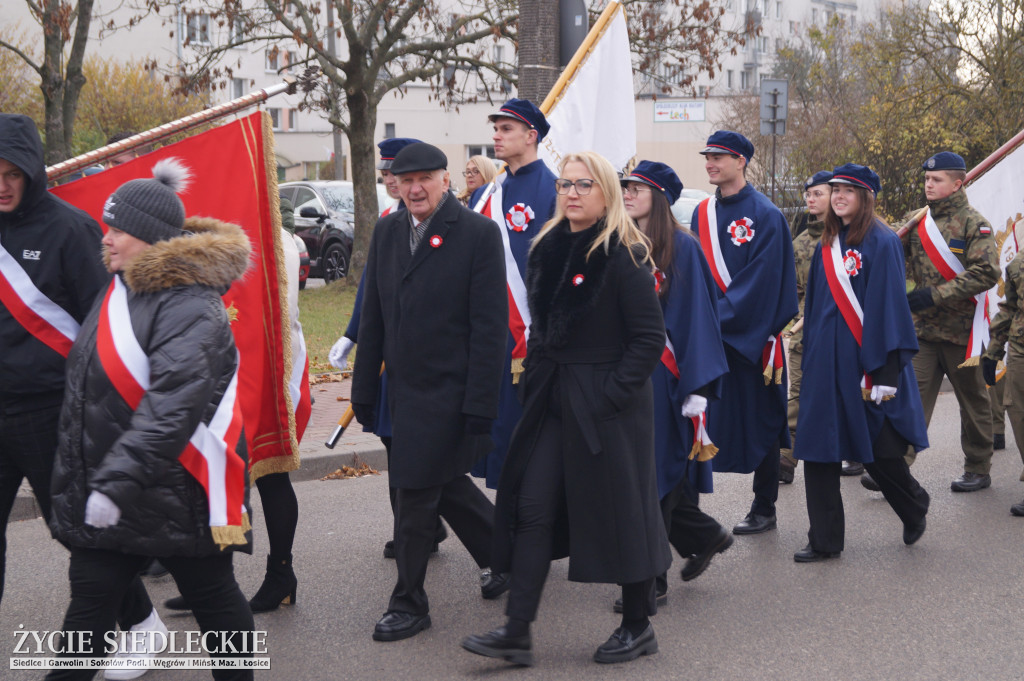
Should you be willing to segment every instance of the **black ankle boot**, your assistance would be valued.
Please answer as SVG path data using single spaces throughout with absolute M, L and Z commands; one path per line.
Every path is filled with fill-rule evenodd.
M 285 557 L 268 556 L 266 574 L 262 585 L 249 603 L 252 612 L 257 613 L 275 610 L 282 604 L 294 604 L 296 600 L 297 579 L 292 568 L 292 559 L 290 554 Z

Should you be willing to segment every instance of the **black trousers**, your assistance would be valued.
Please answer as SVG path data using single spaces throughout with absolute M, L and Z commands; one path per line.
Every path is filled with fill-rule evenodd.
M 487 567 L 490 563 L 494 514 L 494 505 L 466 474 L 443 485 L 419 489 L 396 488 L 394 542 L 398 578 L 389 603 L 389 611 L 400 611 L 422 615 L 430 611 L 424 585 L 428 560 L 436 540 L 439 517 L 443 517 L 480 567 Z
M 0 400 L 0 600 L 4 592 L 6 557 L 6 529 L 17 493 L 23 480 L 27 478 L 44 519 L 48 524 L 51 514 L 51 498 L 50 485 L 57 446 L 58 426 L 63 391 L 26 397 L 22 400 Z M 117 623 L 125 630 L 147 618 L 154 609 L 141 580 L 137 576 L 132 582 L 117 613 Z
M 105 657 L 104 634 L 113 630 L 117 607 L 132 582 L 148 561 L 148 557 L 102 550 L 72 548 L 69 570 L 71 601 L 65 616 L 62 630 L 66 632 L 92 631 L 93 648 L 91 652 L 71 652 L 67 657 Z M 235 632 L 230 637 L 236 649 L 243 649 L 242 632 L 253 632 L 254 620 L 247 602 L 234 578 L 231 552 L 203 558 L 161 557 L 161 561 L 173 576 L 181 593 L 189 604 L 202 632 Z M 49 680 L 92 679 L 96 670 L 75 669 L 71 670 L 53 670 L 45 677 Z M 254 679 L 252 670 L 221 669 L 212 671 L 213 679 L 239 681 Z M 221 653 L 215 644 L 210 657 L 252 657 L 251 653 Z M 210 636 L 211 645 L 218 638 Z
M 511 560 L 511 579 L 506 614 L 509 618 L 531 622 L 535 620 L 543 590 L 552 560 L 555 524 L 565 504 L 565 475 L 561 444 L 562 422 L 556 415 L 548 414 L 540 428 L 535 448 L 526 467 L 517 499 L 516 526 L 516 538 Z M 623 620 L 639 620 L 656 613 L 653 579 L 623 586 Z
M 699 507 L 699 494 L 685 475 L 678 485 L 660 500 L 660 504 L 667 534 L 670 543 L 683 558 L 703 552 L 717 540 L 723 530 L 722 526 L 713 518 L 702 511 Z M 667 576 L 663 574 L 657 578 L 657 593 L 662 594 L 667 592 Z
M 754 499 L 750 509 L 750 513 L 766 516 L 774 516 L 776 512 L 775 505 L 778 498 L 779 482 L 780 448 L 777 440 L 771 450 L 764 458 L 754 471 L 752 488 L 754 493 Z
M 886 421 L 873 446 L 874 462 L 865 464 L 865 468 L 881 489 L 885 499 L 905 525 L 916 525 L 926 515 L 930 501 L 929 496 L 912 475 L 903 455 L 907 452 L 908 442 Z M 810 526 L 808 536 L 811 547 L 817 551 L 835 553 L 844 550 L 845 518 L 840 488 L 842 462 L 824 463 L 805 461 L 805 490 Z
M 435 536 L 435 540 L 438 544 L 448 536 L 443 523 L 439 515 L 437 523 L 437 527 Z M 386 459 L 388 464 L 388 468 L 390 469 L 392 437 L 381 436 L 380 438 L 386 449 Z M 389 485 L 389 495 L 391 507 L 394 515 L 395 510 L 397 493 L 397 488 L 393 487 Z

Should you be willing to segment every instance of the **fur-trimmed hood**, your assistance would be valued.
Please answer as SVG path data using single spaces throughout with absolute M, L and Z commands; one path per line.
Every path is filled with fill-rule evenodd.
M 142 253 L 124 268 L 124 278 L 128 288 L 138 293 L 150 293 L 179 286 L 196 285 L 208 286 L 223 294 L 237 280 L 243 277 L 249 265 L 251 243 L 241 227 L 214 218 L 192 217 L 186 219 L 183 236 L 156 243 Z M 108 257 L 104 251 L 104 261 L 108 264 Z

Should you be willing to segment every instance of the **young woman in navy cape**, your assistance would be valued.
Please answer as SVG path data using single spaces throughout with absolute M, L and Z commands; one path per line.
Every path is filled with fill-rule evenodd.
M 506 626 L 463 640 L 463 647 L 472 652 L 525 665 L 533 664 L 530 624 L 535 619 L 551 560 L 568 556 L 570 581 L 621 584 L 624 604 L 622 623 L 593 656 L 598 663 L 625 662 L 659 649 L 648 617 L 656 611 L 653 581 L 670 566 L 671 556 L 659 508 L 655 475 L 651 376 L 665 346 L 665 333 L 646 240 L 626 213 L 617 176 L 609 162 L 592 151 L 566 156 L 557 184 L 559 196 L 556 212 L 531 245 L 527 270 L 528 303 L 532 319 L 524 373 L 520 381 L 524 413 L 514 433 L 498 487 L 495 517 L 493 569 L 511 574 Z
M 918 346 L 906 294 L 903 252 L 899 237 L 874 213 L 875 197 L 880 188 L 878 176 L 866 166 L 848 164 L 834 168 L 833 191 L 822 237 L 812 259 L 805 302 L 803 381 L 794 457 L 805 462 L 805 485 L 810 526 L 808 545 L 793 557 L 798 562 L 814 562 L 839 556 L 844 547 L 844 514 L 840 488 L 842 460 L 861 462 L 882 489 L 883 495 L 903 523 L 903 541 L 910 546 L 924 533 L 929 496 L 911 474 L 904 457 L 908 444 L 918 451 L 928 446 L 925 420 L 911 360 Z M 859 319 L 861 339 L 855 337 Z
M 658 493 L 669 542 L 681 555 L 688 558 L 680 576 L 686 582 L 702 574 L 714 555 L 732 545 L 732 535 L 698 507 L 699 494 L 713 492 L 711 456 L 717 451 L 709 441 L 695 444 L 694 418 L 702 418 L 707 402 L 719 398 L 721 378 L 728 370 L 719 324 L 714 280 L 695 235 L 676 221 L 670 209 L 684 187 L 675 172 L 666 164 L 644 160 L 621 182 L 626 211 L 650 241 L 660 302 L 669 343 L 652 376 L 654 396 L 654 435 Z M 661 606 L 667 592 L 667 578 L 658 576 L 656 592 Z

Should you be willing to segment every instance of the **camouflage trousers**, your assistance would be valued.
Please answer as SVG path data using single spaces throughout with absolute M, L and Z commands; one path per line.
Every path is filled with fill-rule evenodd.
M 1015 350 L 1011 344 L 1007 358 L 1007 369 L 1003 380 L 997 382 L 997 387 L 1002 385 L 1004 390 L 1003 404 L 1010 419 L 1010 423 L 1018 449 L 1024 463 L 1024 353 Z M 1024 470 L 1019 478 L 1024 482 Z
M 960 407 L 961 427 L 961 445 L 965 456 L 964 473 L 989 474 L 993 452 L 992 423 L 992 407 L 980 366 L 958 368 L 964 361 L 967 347 L 950 343 L 919 340 L 920 351 L 913 357 L 913 365 L 923 406 L 926 423 L 930 422 L 943 377 L 948 377 Z M 911 447 L 906 457 L 908 464 L 913 464 L 916 457 Z
M 998 435 L 1005 435 L 1005 419 L 1007 411 L 1004 402 L 1005 389 L 1007 382 L 1004 377 L 1004 380 L 999 380 L 995 386 L 989 388 L 989 394 L 992 411 L 992 422 L 993 436 Z

